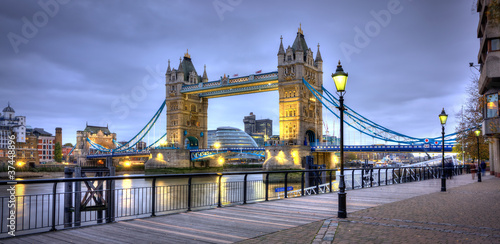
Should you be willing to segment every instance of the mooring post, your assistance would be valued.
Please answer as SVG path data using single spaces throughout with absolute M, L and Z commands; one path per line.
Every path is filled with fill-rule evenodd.
M 305 185 L 305 178 L 304 180 L 305 176 L 305 172 L 302 172 L 301 177 L 301 196 L 304 196 L 305 192 L 304 193 L 305 189 L 304 191 Z
M 151 193 L 152 201 L 151 211 L 152 211 L 151 217 L 157 216 L 156 215 L 156 179 L 158 178 L 153 178 L 152 183 Z
M 97 196 L 104 196 L 103 187 L 103 181 L 105 180 L 97 180 L 97 187 L 95 188 Z M 103 223 L 104 215 L 104 211 L 102 210 L 97 210 L 96 213 L 97 223 Z M 101 206 L 105 203 L 102 201 L 102 197 L 97 197 L 95 202 L 97 206 Z M 97 172 L 95 175 L 95 177 L 101 177 L 103 176 L 102 172 Z
M 81 185 L 82 181 L 77 181 L 75 182 L 74 183 L 75 187 L 74 192 L 75 192 L 74 199 L 74 226 L 80 226 L 81 224 Z M 74 174 L 75 178 L 81 178 L 82 176 L 81 167 L 75 167 L 74 170 Z
M 187 201 L 188 209 L 187 211 L 191 211 L 191 207 L 192 195 L 192 176 L 189 176 L 188 181 L 188 197 Z
M 243 193 L 243 204 L 246 204 L 247 202 L 247 178 L 248 174 L 245 174 L 244 178 Z
M 269 173 L 266 173 L 265 184 L 265 201 L 268 201 L 269 193 Z
M 288 186 L 288 172 L 286 172 L 284 178 L 284 198 L 288 198 L 287 190 Z
M 56 231 L 56 213 L 57 195 L 57 182 L 54 182 L 53 184 L 52 201 L 52 228 L 49 230 L 53 231 Z
M 221 198 L 222 191 L 221 186 L 222 180 L 221 182 L 222 178 L 222 173 L 220 176 L 219 174 L 218 183 L 218 206 L 219 208 L 222 207 L 222 196 Z
M 65 182 L 64 199 L 64 227 L 67 228 L 72 227 L 72 212 L 71 210 L 73 201 L 72 197 L 73 193 L 73 182 Z M 65 178 L 73 178 L 73 174 L 74 170 L 72 168 L 66 167 L 65 166 L 64 171 Z
M 106 183 L 106 197 L 105 199 L 107 204 L 106 215 L 106 221 L 107 223 L 114 222 L 115 220 L 115 181 L 113 180 L 107 180 Z M 111 162 L 108 166 L 109 172 L 109 176 L 115 176 L 116 169 Z M 109 159 L 112 160 L 112 158 Z

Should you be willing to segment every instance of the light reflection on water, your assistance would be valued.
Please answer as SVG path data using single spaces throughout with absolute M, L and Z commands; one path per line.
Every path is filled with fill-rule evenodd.
M 16 184 L 17 208 L 17 217 L 19 224 L 24 220 L 28 229 L 34 225 L 43 226 L 49 225 L 48 221 L 52 206 L 52 199 L 53 183 L 46 184 Z M 152 199 L 151 195 L 153 178 L 146 179 L 124 179 L 115 181 L 115 216 L 120 217 L 150 214 Z M 157 178 L 156 183 L 156 211 L 160 212 L 187 208 L 187 190 L 188 178 Z M 192 207 L 198 207 L 215 206 L 218 202 L 218 188 L 219 176 L 192 177 Z M 244 175 L 226 175 L 221 178 L 221 203 L 224 205 L 243 201 L 245 192 L 243 190 Z M 248 201 L 265 199 L 265 174 L 249 174 L 247 178 L 247 186 L 246 197 Z M 64 194 L 65 183 L 57 183 L 57 200 L 58 223 L 63 223 L 64 199 L 68 194 Z M 275 189 L 284 187 L 284 182 L 270 182 L 268 193 L 270 199 L 278 198 L 280 193 Z M 351 189 L 353 175 L 351 171 L 345 171 L 346 189 Z M 82 213 L 82 221 L 96 219 L 96 211 Z M 360 172 L 353 173 L 355 178 L 354 185 L 359 187 L 362 182 Z M 298 182 L 289 182 L 287 186 L 292 186 L 295 191 L 300 190 L 302 183 Z M 0 189 L 0 197 L 8 197 L 8 191 Z M 82 183 L 82 200 L 86 193 L 86 185 Z M 332 184 L 334 190 L 338 189 L 338 182 L 333 179 Z M 6 203 L 2 210 L 3 218 L 8 211 Z M 381 180 L 385 180 L 385 170 L 381 170 L 380 175 Z M 378 172 L 373 170 L 373 177 L 376 182 L 378 176 Z M 69 194 L 70 198 L 74 201 L 74 194 Z M 339 179 L 339 174 L 337 170 L 335 179 Z M 327 174 L 323 182 L 329 179 Z M 388 175 L 393 175 L 389 170 Z M 98 186 L 96 181 L 93 186 Z M 9 198 L 4 198 L 4 203 Z M 102 189 L 106 189 L 105 184 Z
M 48 183 L 44 184 L 27 184 L 29 185 L 19 184 L 16 185 L 16 196 L 39 194 L 51 194 L 53 190 L 53 183 Z M 131 179 L 115 180 L 115 189 L 125 189 L 147 187 L 151 187 L 153 179 L 149 178 L 145 179 Z M 188 185 L 188 178 L 158 178 L 156 181 L 156 187 L 165 186 L 173 186 Z M 223 194 L 222 197 L 225 197 L 229 183 L 234 182 L 242 182 L 244 179 L 244 175 L 224 175 L 221 180 L 222 186 L 221 184 Z M 219 176 L 208 176 L 204 177 L 193 177 L 192 184 L 202 184 L 207 183 L 218 184 L 218 180 Z M 246 177 L 249 182 L 254 181 L 262 181 L 266 178 L 264 174 L 251 174 Z M 344 174 L 346 183 L 350 186 L 352 179 L 352 171 L 346 170 Z M 359 186 L 360 176 L 360 171 L 355 171 L 354 175 L 355 181 L 355 186 Z M 0 189 L 0 197 L 6 197 L 10 193 L 6 190 L 9 186 L 2 186 L 5 190 Z M 57 183 L 57 193 L 64 193 L 64 183 Z M 300 183 L 289 183 L 289 185 L 294 187 L 294 189 L 300 188 Z M 385 179 L 385 170 L 381 170 L 380 174 L 382 182 Z M 378 178 L 378 171 L 373 171 L 373 176 L 375 182 Z M 332 184 L 337 186 L 333 189 L 337 189 L 338 185 L 337 181 L 333 179 Z M 337 170 L 336 174 L 336 178 L 339 179 L 339 173 Z M 388 175 L 391 179 L 391 173 L 389 170 Z M 139 174 L 132 175 L 133 176 L 143 176 Z M 82 184 L 82 189 L 85 189 L 84 184 Z M 97 186 L 97 182 L 94 182 L 94 186 Z M 123 176 L 129 176 L 127 173 Z M 328 174 L 325 179 L 328 180 Z M 275 190 L 270 188 L 270 190 Z

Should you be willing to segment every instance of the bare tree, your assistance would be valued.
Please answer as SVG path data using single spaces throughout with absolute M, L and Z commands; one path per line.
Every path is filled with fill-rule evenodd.
M 466 89 L 468 96 L 460 112 L 456 114 L 457 120 L 460 121 L 456 129 L 457 133 L 457 143 L 453 149 L 453 151 L 459 153 L 459 158 L 463 160 L 476 159 L 478 154 L 477 139 L 474 133 L 475 129 L 479 127 L 483 120 L 482 112 L 485 104 L 484 97 L 479 94 L 478 81 L 479 77 L 476 75 L 471 78 L 471 82 Z M 480 159 L 485 159 L 489 158 L 489 150 L 488 141 L 483 136 L 479 136 L 479 141 Z

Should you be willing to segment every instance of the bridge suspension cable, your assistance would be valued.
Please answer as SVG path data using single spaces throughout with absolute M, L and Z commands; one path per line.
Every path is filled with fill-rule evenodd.
M 358 113 L 354 110 L 344 104 L 344 108 L 348 109 L 344 112 L 347 118 L 344 122 L 350 127 L 363 134 L 382 141 L 404 144 L 421 144 L 426 143 L 427 140 L 441 142 L 441 137 L 440 136 L 432 138 L 418 138 L 409 136 L 392 130 L 374 122 Z M 322 89 L 325 95 L 319 92 L 310 84 L 305 79 L 301 79 L 306 86 L 312 93 L 324 106 L 324 107 L 338 118 L 340 117 L 336 110 L 334 111 L 331 107 L 339 108 L 339 99 L 322 86 Z M 454 144 L 456 135 L 462 132 L 457 132 L 445 135 L 445 144 Z M 473 128 L 470 128 L 463 131 L 471 130 Z
M 127 142 L 122 144 L 117 142 L 118 141 L 113 140 L 113 144 L 117 147 L 114 149 L 109 149 L 87 138 L 87 141 L 90 145 L 91 149 L 94 149 L 100 152 L 110 153 L 119 152 L 123 152 L 133 150 L 138 144 L 138 143 L 143 141 L 147 135 L 148 144 L 142 149 L 150 149 L 148 148 L 159 146 L 166 137 L 166 132 L 158 139 L 156 139 L 156 132 L 155 125 L 157 124 L 158 120 L 161 116 L 164 109 L 166 105 L 166 101 L 164 101 L 159 108 L 153 116 L 143 128 Z M 151 132 L 153 137 L 152 140 L 155 141 L 151 144 L 148 143 L 151 138 Z
M 146 125 L 131 139 L 126 143 L 119 147 L 115 149 L 114 150 L 114 151 L 119 152 L 127 151 L 137 145 L 150 131 L 154 126 L 156 122 L 160 116 L 162 112 L 165 107 L 166 101 L 164 101 L 161 105 L 160 107 L 154 115 Z

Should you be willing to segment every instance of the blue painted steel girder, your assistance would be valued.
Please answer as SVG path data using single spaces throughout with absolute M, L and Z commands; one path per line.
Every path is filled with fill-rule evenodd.
M 186 85 L 181 88 L 181 93 L 186 94 L 197 94 L 201 97 L 210 98 L 229 96 L 262 92 L 277 90 L 278 88 L 278 71 L 251 75 L 233 78 L 228 77 L 217 81 L 206 82 L 193 85 Z
M 199 94 L 200 97 L 213 98 L 229 96 L 248 94 L 262 92 L 278 90 L 278 83 L 269 83 L 269 84 L 250 86 L 248 87 L 234 88 L 209 92 Z
M 442 150 L 441 145 L 433 145 L 426 144 L 422 145 L 370 145 L 348 146 L 344 146 L 344 151 L 353 152 L 441 152 Z M 311 147 L 311 151 L 319 152 L 340 151 L 340 146 L 319 146 L 317 147 Z M 452 152 L 453 145 L 444 145 L 444 152 Z

